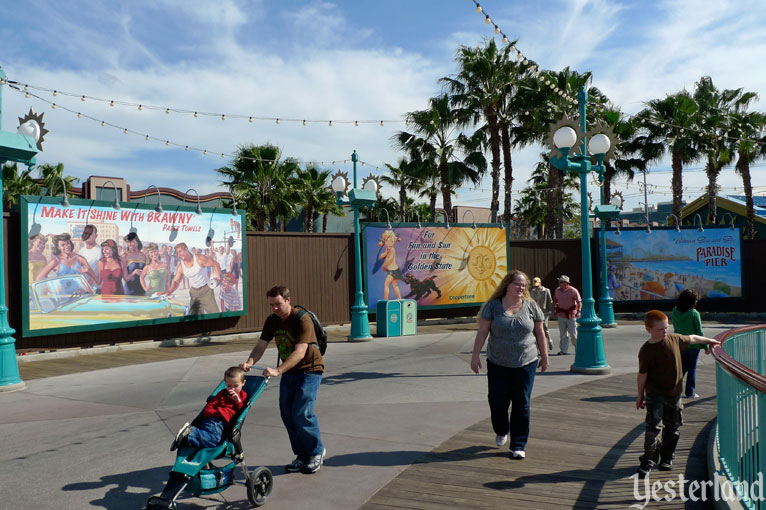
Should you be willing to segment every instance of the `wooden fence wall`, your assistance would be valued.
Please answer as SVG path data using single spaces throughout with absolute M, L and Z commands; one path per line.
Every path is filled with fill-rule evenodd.
M 259 331 L 269 312 L 264 293 L 273 285 L 282 284 L 291 289 L 293 304 L 301 304 L 315 312 L 326 325 L 350 322 L 350 309 L 355 295 L 353 234 L 293 233 L 248 232 L 247 237 L 247 258 L 246 263 L 248 314 L 240 317 L 182 322 L 172 324 L 24 338 L 18 332 L 15 336 L 17 350 L 54 349 L 193 336 L 205 336 Z M 556 288 L 558 275 L 567 274 L 576 288 L 582 289 L 580 240 L 536 240 L 512 241 L 510 248 L 510 268 L 523 270 L 530 277 L 539 276 L 547 288 Z M 766 265 L 762 262 L 766 252 L 766 240 L 743 242 L 743 265 L 744 297 L 740 300 L 700 304 L 701 311 L 763 312 L 766 308 L 762 303 L 759 283 L 766 282 Z M 22 247 L 18 246 L 20 237 L 18 216 L 4 214 L 6 298 L 11 326 L 20 330 L 21 297 L 20 255 Z M 419 318 L 473 316 L 478 312 L 478 306 L 443 310 L 419 310 Z M 616 313 L 647 310 L 647 303 L 618 304 L 614 305 Z M 594 241 L 592 245 L 594 276 L 594 291 L 598 296 L 597 247 Z M 670 310 L 673 304 L 655 302 L 650 306 Z

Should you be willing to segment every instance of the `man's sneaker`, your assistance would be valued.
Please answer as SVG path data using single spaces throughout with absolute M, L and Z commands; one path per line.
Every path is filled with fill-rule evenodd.
M 301 471 L 303 467 L 307 465 L 307 462 L 303 460 L 299 457 L 296 457 L 291 463 L 286 465 L 285 469 L 288 473 L 292 473 Z
M 524 459 L 525 457 L 525 451 L 520 449 L 516 449 L 511 451 L 511 458 L 516 459 Z
M 693 395 L 684 395 L 684 398 L 691 399 L 695 398 L 699 398 L 699 395 L 696 393 L 691 394 Z
M 496 444 L 498 447 L 503 446 L 507 441 L 508 437 L 507 433 L 506 435 L 497 435 L 496 438 Z
M 657 469 L 661 471 L 670 471 L 672 468 L 672 460 L 662 460 L 657 464 Z
M 320 469 L 325 457 L 326 453 L 326 449 L 323 449 L 322 453 L 318 455 L 314 455 L 310 457 L 309 462 L 301 470 L 303 473 L 308 474 L 314 473 Z
M 642 479 L 647 477 L 649 474 L 652 468 L 651 466 L 647 464 L 641 463 L 637 471 L 638 477 Z
M 170 451 L 173 451 L 182 446 L 188 436 L 190 432 L 191 426 L 189 422 L 187 422 L 180 428 L 177 434 L 170 447 Z

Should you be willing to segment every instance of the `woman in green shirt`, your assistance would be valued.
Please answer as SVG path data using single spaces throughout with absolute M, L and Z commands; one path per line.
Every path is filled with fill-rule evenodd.
M 674 332 L 679 334 L 704 336 L 701 325 L 701 319 L 696 307 L 699 297 L 693 289 L 684 289 L 679 295 L 677 303 L 672 312 L 671 316 Z M 687 374 L 684 397 L 693 398 L 700 396 L 695 393 L 696 377 L 696 368 L 700 351 L 704 346 L 706 353 L 710 352 L 706 344 L 693 344 L 681 352 L 683 374 Z

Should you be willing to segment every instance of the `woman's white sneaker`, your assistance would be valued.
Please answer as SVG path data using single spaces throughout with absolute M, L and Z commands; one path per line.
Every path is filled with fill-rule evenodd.
M 525 457 L 525 451 L 523 450 L 518 449 L 516 450 L 512 450 L 511 453 L 511 457 L 514 459 L 524 459 Z
M 506 435 L 497 435 L 496 438 L 496 444 L 498 447 L 503 446 L 507 441 L 508 437 L 507 433 Z

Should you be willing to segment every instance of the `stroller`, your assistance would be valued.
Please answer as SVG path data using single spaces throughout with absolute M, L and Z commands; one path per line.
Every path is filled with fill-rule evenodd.
M 151 496 L 147 502 L 145 510 L 176 509 L 175 500 L 184 490 L 194 496 L 200 496 L 219 493 L 234 484 L 234 471 L 237 465 L 241 465 L 246 481 L 248 499 L 253 506 L 258 507 L 266 503 L 272 491 L 273 479 L 271 471 L 266 467 L 258 467 L 249 473 L 244 461 L 244 454 L 241 444 L 241 428 L 252 404 L 264 390 L 269 379 L 259 376 L 245 376 L 245 384 L 243 388 L 247 395 L 244 407 L 228 426 L 223 435 L 223 441 L 217 447 L 200 449 L 189 445 L 178 448 L 176 460 L 161 496 Z M 213 391 L 207 400 L 211 399 L 227 385 L 223 380 Z M 230 461 L 222 466 L 216 466 L 212 461 L 226 458 Z M 201 411 L 191 425 L 197 425 L 203 419 Z

